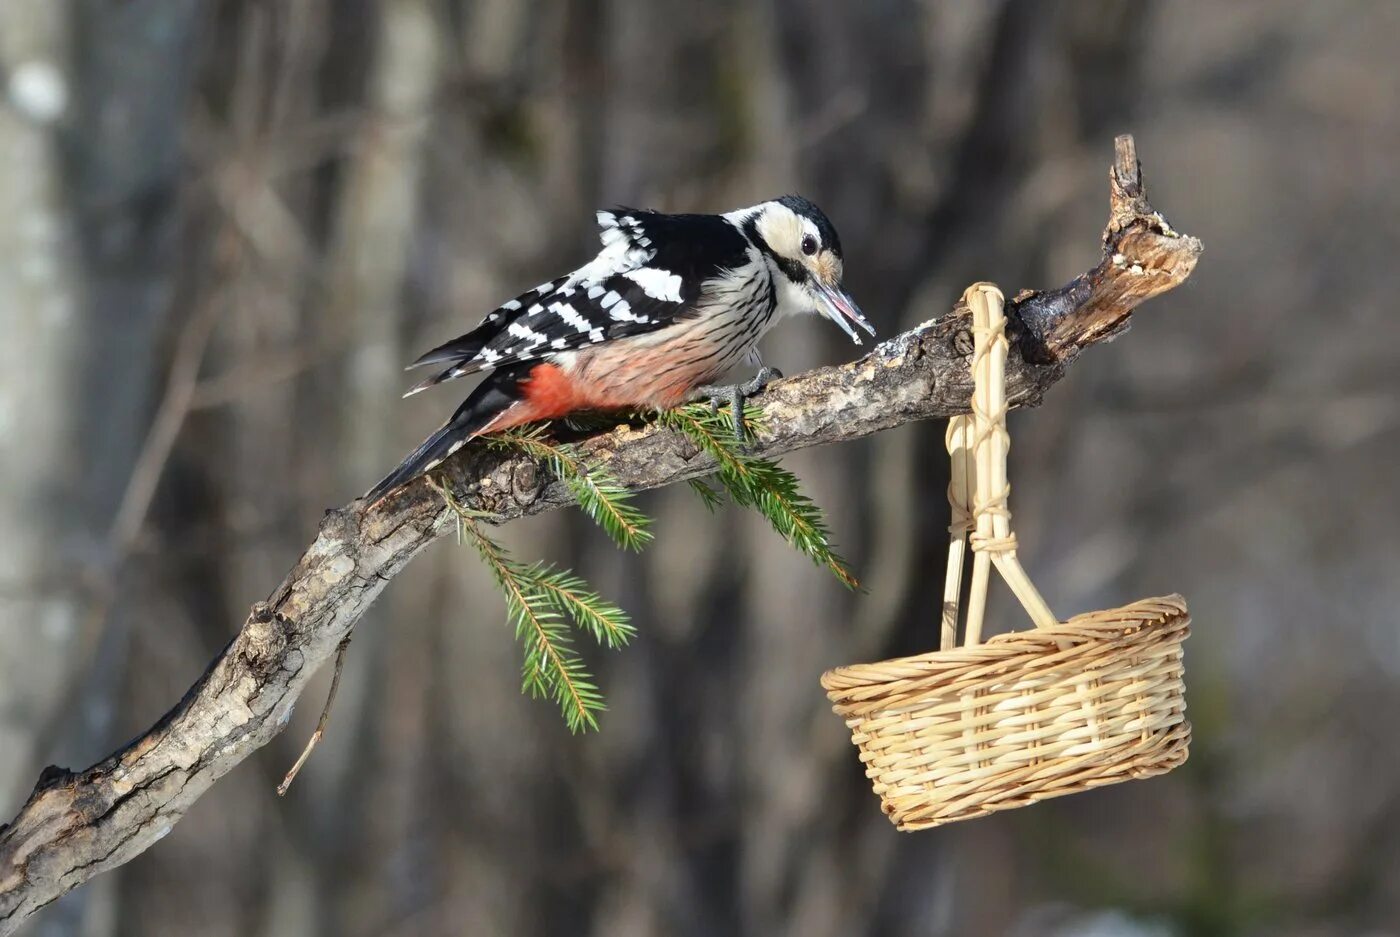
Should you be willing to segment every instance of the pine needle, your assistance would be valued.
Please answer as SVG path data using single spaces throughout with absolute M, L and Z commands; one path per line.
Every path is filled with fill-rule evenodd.
M 597 729 L 597 714 L 607 708 L 602 695 L 573 645 L 569 625 L 611 649 L 624 646 L 636 633 L 623 609 L 605 600 L 575 573 L 541 563 L 529 565 L 518 562 L 484 532 L 478 522 L 487 516 L 460 504 L 446 487 L 429 480 L 456 517 L 458 541 L 468 540 L 487 565 L 505 597 L 508 618 L 523 649 L 522 690 L 535 698 L 551 698 L 559 707 L 571 732 Z M 787 541 L 852 589 L 859 585 L 844 560 L 832 547 L 830 531 L 819 507 L 802 492 L 798 478 L 775 461 L 749 456 L 734 435 L 731 419 L 702 404 L 662 412 L 661 424 L 681 433 L 717 461 L 717 480 L 735 503 L 759 511 Z M 652 540 L 651 520 L 631 503 L 632 493 L 602 467 L 584 467 L 572 447 L 547 439 L 544 425 L 508 432 L 490 441 L 494 445 L 514 449 L 541 461 L 567 486 L 584 512 L 622 548 L 639 550 Z M 689 483 L 708 509 L 715 510 L 722 502 L 721 493 L 701 479 Z M 762 413 L 746 408 L 745 425 L 761 431 Z
M 559 707 L 571 732 L 597 729 L 597 714 L 606 709 L 604 698 L 573 645 L 568 625 L 591 634 L 598 643 L 614 648 L 624 645 L 636 634 L 624 610 L 604 600 L 578 576 L 541 563 L 526 565 L 512 559 L 507 551 L 484 533 L 478 523 L 482 515 L 469 509 L 456 500 L 445 487 L 433 484 L 457 518 L 459 538 L 467 539 L 477 551 L 504 593 L 508 616 L 524 652 L 522 664 L 522 690 L 534 698 L 551 698 Z
M 688 480 L 688 484 L 701 500 L 707 510 L 713 513 L 719 509 L 723 503 L 722 495 L 701 479 L 693 478 Z
M 755 510 L 768 519 L 772 527 L 794 547 L 828 570 L 848 588 L 858 588 L 859 584 L 846 562 L 832 546 L 830 531 L 820 508 L 802 492 L 800 482 L 795 475 L 772 460 L 748 456 L 743 450 L 743 444 L 733 437 L 731 420 L 702 404 L 665 411 L 660 416 L 661 423 L 681 433 L 717 460 L 717 478 L 736 503 Z M 713 489 L 701 482 L 708 495 L 695 489 L 709 507 L 717 496 Z
M 571 617 L 577 627 L 587 629 L 598 643 L 612 649 L 623 647 L 635 636 L 635 629 L 625 612 L 618 606 L 601 598 L 584 580 L 567 570 L 557 571 L 544 566 L 545 575 L 538 582 L 539 589 L 553 596 L 554 604 Z
M 548 464 L 553 474 L 567 486 L 582 510 L 621 548 L 639 551 L 655 537 L 650 529 L 651 519 L 631 502 L 634 494 L 602 467 L 583 467 L 571 447 L 553 442 L 543 437 L 544 424 L 527 431 L 516 431 L 502 434 L 496 444 L 517 449 Z

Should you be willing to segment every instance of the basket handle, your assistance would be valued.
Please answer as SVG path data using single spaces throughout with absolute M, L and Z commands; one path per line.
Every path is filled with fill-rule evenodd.
M 1005 367 L 1009 346 L 1005 333 L 1004 296 L 993 283 L 977 283 L 964 292 L 963 301 L 972 311 L 974 344 L 972 413 L 951 418 L 945 440 L 952 462 L 948 495 L 952 513 L 949 554 L 942 620 L 941 647 L 947 649 L 955 645 L 960 589 L 966 546 L 970 543 L 974 558 L 966 615 L 965 645 L 980 644 L 991 566 L 995 566 L 1037 628 L 1052 626 L 1058 621 L 1024 570 L 1015 554 L 1017 545 L 1008 504 L 1010 488 L 1006 466 L 1010 441 L 1006 426 Z

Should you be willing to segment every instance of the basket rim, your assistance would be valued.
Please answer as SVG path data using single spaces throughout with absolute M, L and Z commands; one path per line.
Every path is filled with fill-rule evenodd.
M 1067 640 L 1076 646 L 1133 638 L 1165 628 L 1190 626 L 1191 618 L 1184 597 L 1177 593 L 1140 599 L 1119 607 L 1078 614 L 1053 626 L 996 634 L 981 644 L 876 661 L 839 666 L 826 671 L 820 682 L 832 697 L 857 691 L 862 687 L 881 686 L 891 683 L 891 668 L 906 670 L 905 679 L 922 679 L 970 666 L 994 664 L 1022 657 L 1063 653 L 1063 643 Z

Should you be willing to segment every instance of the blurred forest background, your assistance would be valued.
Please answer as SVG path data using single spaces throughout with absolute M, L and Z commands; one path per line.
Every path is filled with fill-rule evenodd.
M 1020 937 L 1400 934 L 1400 531 L 1400 366 L 1400 263 L 1400 3 L 1045 1 L 612 0 L 2 0 L 0 18 L 0 819 L 15 813 L 45 763 L 86 766 L 150 724 L 183 693 L 310 541 L 323 510 L 356 497 L 457 404 L 457 388 L 400 402 L 404 364 L 517 291 L 593 255 L 593 208 L 617 203 L 714 212 L 799 190 L 827 209 L 847 245 L 847 284 L 885 337 L 942 312 L 977 278 L 1015 289 L 1059 285 L 1097 259 L 1114 133 L 1135 132 L 1153 202 L 1208 249 L 1187 287 L 1141 309 L 1128 336 L 1083 357 L 1036 411 L 1013 413 L 1013 502 L 1027 567 L 1061 615 L 1179 590 L 1193 605 L 1187 688 L 1196 737 L 1190 762 L 1176 773 L 919 835 L 897 835 L 882 816 L 817 682 L 825 667 L 933 646 L 947 508 L 941 425 L 918 425 L 791 458 L 869 590 L 853 595 L 735 508 L 711 518 L 688 490 L 650 494 L 659 540 L 641 556 L 621 555 L 575 511 L 510 525 L 501 535 L 519 555 L 571 564 L 632 613 L 641 637 L 623 653 L 590 656 L 612 706 L 598 735 L 570 737 L 553 705 L 524 699 L 501 601 L 472 554 L 444 541 L 397 579 L 357 630 L 330 735 L 285 800 L 272 791 L 314 725 L 326 674 L 279 739 L 221 782 L 157 848 L 45 909 L 27 935 L 1014 935 Z M 786 324 L 766 341 L 767 361 L 793 373 L 857 353 L 836 329 L 814 320 Z

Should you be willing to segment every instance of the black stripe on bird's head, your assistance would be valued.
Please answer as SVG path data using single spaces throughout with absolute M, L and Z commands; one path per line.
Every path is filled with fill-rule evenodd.
M 786 195 L 742 212 L 744 233 L 772 260 L 795 290 L 784 291 L 791 297 L 789 307 L 825 315 L 838 325 L 859 345 L 859 339 L 851 324 L 858 325 L 873 335 L 875 331 L 843 288 L 844 262 L 840 239 L 832 223 L 814 203 L 799 195 Z

